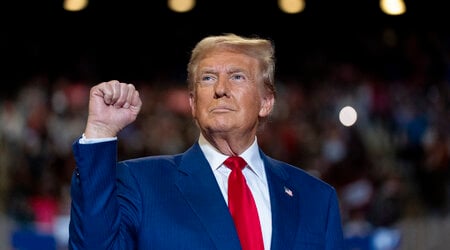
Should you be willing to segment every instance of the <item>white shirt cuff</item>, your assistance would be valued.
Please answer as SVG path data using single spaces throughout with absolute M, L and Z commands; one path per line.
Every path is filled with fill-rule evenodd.
M 110 141 L 117 140 L 117 137 L 113 137 L 99 138 L 86 138 L 83 132 L 81 139 L 80 137 L 79 142 L 81 144 L 90 144 L 94 143 L 105 142 Z

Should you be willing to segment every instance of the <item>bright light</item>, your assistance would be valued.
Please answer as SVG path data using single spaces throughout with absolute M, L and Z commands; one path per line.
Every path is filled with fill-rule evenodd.
M 278 5 L 281 10 L 286 13 L 290 14 L 294 14 L 299 13 L 303 11 L 305 7 L 305 0 L 278 0 Z
M 353 107 L 349 106 L 344 106 L 346 107 L 342 108 L 339 114 L 339 119 L 340 121 L 343 125 L 348 127 L 354 125 L 357 119 L 357 113 L 355 109 Z
M 63 4 L 63 8 L 68 11 L 72 11 L 77 12 L 75 11 L 80 11 L 86 8 L 89 2 L 88 0 L 64 0 Z
M 167 4 L 170 9 L 175 12 L 181 12 L 179 13 L 191 11 L 194 7 L 196 3 L 196 0 L 168 0 Z
M 406 6 L 404 1 L 402 0 L 380 0 L 380 7 L 382 11 L 386 14 L 391 15 L 401 15 L 405 13 L 406 11 Z

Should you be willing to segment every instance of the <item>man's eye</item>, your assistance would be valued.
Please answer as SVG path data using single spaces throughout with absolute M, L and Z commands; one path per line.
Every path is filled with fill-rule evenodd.
M 233 76 L 232 74 L 232 79 L 237 80 L 245 80 L 245 77 L 242 75 L 238 74 L 234 74 Z
M 212 75 L 204 75 L 200 77 L 200 81 L 199 82 L 203 84 L 212 84 L 216 81 L 216 77 L 215 77 Z
M 210 76 L 202 76 L 201 81 L 211 81 L 212 79 L 212 77 Z

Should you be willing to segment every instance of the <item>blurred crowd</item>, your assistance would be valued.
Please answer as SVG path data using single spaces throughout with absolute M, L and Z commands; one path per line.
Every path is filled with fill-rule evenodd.
M 274 114 L 258 135 L 258 140 L 268 154 L 302 168 L 335 186 L 340 196 L 346 237 L 351 238 L 368 235 L 376 229 L 389 229 L 404 217 L 429 216 L 445 217 L 450 213 L 450 61 L 449 44 L 442 43 L 438 45 L 430 40 L 419 40 L 415 37 L 410 37 L 402 43 L 403 50 L 387 60 L 373 63 L 383 65 L 374 71 L 350 61 L 326 61 L 317 56 L 309 77 L 277 76 L 278 97 Z M 71 149 L 72 144 L 83 132 L 86 117 L 89 88 L 96 83 L 90 79 L 73 79 L 62 75 L 52 79 L 44 72 L 33 76 L 21 83 L 14 93 L 0 96 L 0 199 L 1 211 L 14 220 L 18 228 L 28 228 L 54 235 L 62 250 L 68 237 L 66 230 L 70 206 L 69 186 L 74 165 Z M 170 154 L 184 151 L 197 137 L 199 132 L 191 117 L 186 86 L 183 81 L 162 77 L 151 81 L 143 80 L 133 82 L 139 90 L 144 103 L 142 111 L 136 122 L 123 130 L 119 137 L 119 155 L 120 159 L 153 154 Z M 344 127 L 339 120 L 339 110 L 345 106 L 352 106 L 358 113 L 356 124 Z

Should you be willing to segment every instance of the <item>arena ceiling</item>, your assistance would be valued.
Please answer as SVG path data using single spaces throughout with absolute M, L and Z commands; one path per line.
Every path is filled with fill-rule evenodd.
M 3 61 L 4 79 L 17 80 L 38 72 L 47 72 L 52 75 L 67 74 L 77 75 L 84 71 L 94 71 L 102 77 L 149 78 L 162 72 L 182 78 L 190 49 L 204 35 L 231 32 L 246 35 L 257 35 L 271 39 L 275 42 L 280 68 L 288 72 L 296 72 L 299 63 L 312 52 L 317 50 L 351 56 L 359 53 L 358 49 L 365 46 L 387 29 L 392 29 L 399 33 L 418 32 L 424 33 L 435 32 L 447 36 L 447 10 L 444 6 L 444 1 L 406 1 L 408 12 L 403 16 L 387 16 L 380 12 L 377 1 L 348 0 L 344 1 L 320 0 L 306 1 L 306 8 L 303 13 L 292 15 L 283 14 L 278 9 L 276 0 L 234 0 L 222 1 L 198 0 L 196 8 L 191 13 L 177 14 L 167 9 L 165 0 L 154 1 L 104 0 L 91 1 L 87 9 L 77 13 L 66 12 L 62 8 L 62 1 L 24 1 L 8 1 L 1 9 L 1 30 L 0 51 Z

